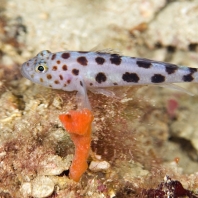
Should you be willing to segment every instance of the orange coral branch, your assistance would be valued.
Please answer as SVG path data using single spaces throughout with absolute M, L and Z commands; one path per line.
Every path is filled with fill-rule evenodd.
M 79 181 L 82 175 L 87 169 L 88 165 L 87 164 L 87 159 L 89 155 L 91 140 L 91 126 L 93 119 L 93 115 L 91 111 L 87 109 L 82 109 L 84 110 L 73 111 L 69 111 L 69 113 L 59 115 L 59 118 L 63 125 L 70 135 L 71 138 L 74 143 L 75 147 L 75 155 L 71 166 L 70 169 L 69 177 L 75 181 Z

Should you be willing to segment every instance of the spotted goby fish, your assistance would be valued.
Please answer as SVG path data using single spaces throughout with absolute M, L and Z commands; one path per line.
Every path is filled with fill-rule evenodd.
M 87 89 L 92 88 L 97 88 L 121 86 L 126 86 L 150 84 L 164 84 L 186 82 L 198 82 L 198 74 L 197 69 L 184 66 L 180 66 L 173 64 L 140 58 L 124 56 L 114 53 L 109 53 L 101 51 L 95 52 L 90 51 L 86 52 L 78 51 L 67 51 L 52 53 L 48 50 L 44 50 L 23 64 L 21 70 L 22 75 L 33 82 L 54 89 L 61 89 L 67 91 L 77 91 L 78 99 L 82 106 L 86 107 L 90 107 L 89 101 L 87 95 Z

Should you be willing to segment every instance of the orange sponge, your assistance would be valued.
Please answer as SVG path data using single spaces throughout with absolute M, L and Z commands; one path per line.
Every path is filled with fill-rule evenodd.
M 70 111 L 66 114 L 62 114 L 58 116 L 63 125 L 70 135 L 71 138 L 74 143 L 75 147 L 75 155 L 71 166 L 70 169 L 69 177 L 75 181 L 79 181 L 82 175 L 87 169 L 88 165 L 87 164 L 87 159 L 89 155 L 91 140 L 91 126 L 93 119 L 93 115 L 91 111 L 87 109 L 83 109 L 83 110 Z

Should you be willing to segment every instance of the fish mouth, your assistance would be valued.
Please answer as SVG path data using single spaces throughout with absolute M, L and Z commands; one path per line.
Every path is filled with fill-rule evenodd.
M 23 77 L 28 78 L 28 75 L 25 71 L 26 66 L 27 68 L 26 63 L 24 63 L 23 65 L 22 63 L 21 69 L 21 73 Z

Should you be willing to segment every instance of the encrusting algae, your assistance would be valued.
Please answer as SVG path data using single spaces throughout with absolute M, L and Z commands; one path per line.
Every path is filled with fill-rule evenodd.
M 91 142 L 91 127 L 93 119 L 93 115 L 91 111 L 87 109 L 82 109 L 84 110 L 75 110 L 77 111 L 72 110 L 67 113 L 68 114 L 63 114 L 59 115 L 59 118 L 63 125 L 70 135 L 71 138 L 75 145 L 75 155 L 72 163 L 70 168 L 69 175 L 70 178 L 77 182 L 79 181 L 83 173 L 87 170 L 88 166 L 87 163 L 87 159 L 89 155 Z

